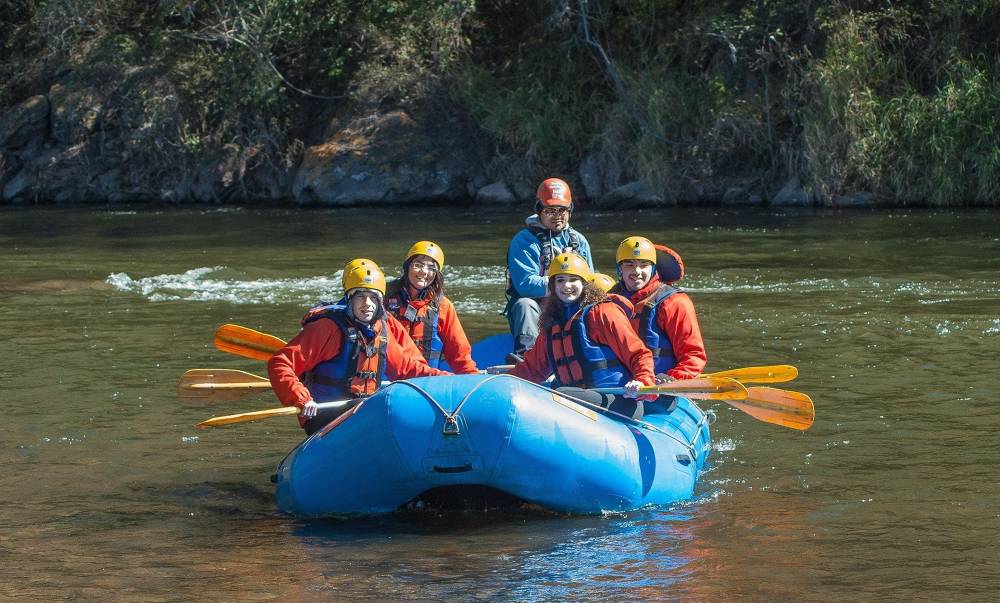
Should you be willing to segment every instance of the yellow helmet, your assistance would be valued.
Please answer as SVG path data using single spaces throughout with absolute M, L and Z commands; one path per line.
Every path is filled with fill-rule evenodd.
M 617 249 L 616 254 L 616 264 L 626 260 L 645 260 L 655 264 L 657 260 L 656 251 L 653 244 L 649 239 L 638 236 L 631 236 L 622 240 Z
M 432 241 L 420 241 L 413 244 L 407 253 L 406 258 L 406 262 L 416 255 L 422 254 L 430 257 L 437 262 L 439 271 L 444 268 L 444 254 L 442 249 Z
M 595 272 L 586 280 L 590 283 L 594 284 L 606 292 L 610 290 L 616 283 L 614 279 L 606 274 L 597 272 Z
M 352 260 L 346 264 L 343 271 L 345 276 L 350 272 L 356 267 L 361 266 L 373 266 L 378 267 L 377 263 L 370 259 L 364 258 L 357 258 Z
M 570 252 L 558 254 L 552 261 L 548 269 L 547 276 L 549 278 L 565 274 L 578 276 L 585 281 L 591 276 L 592 272 L 586 260 L 578 254 Z
M 384 296 L 386 291 L 386 280 L 384 275 L 380 268 L 373 263 L 366 265 L 357 265 L 351 270 L 344 273 L 343 280 L 343 287 L 345 294 L 354 289 L 360 288 L 373 290 L 378 292 Z

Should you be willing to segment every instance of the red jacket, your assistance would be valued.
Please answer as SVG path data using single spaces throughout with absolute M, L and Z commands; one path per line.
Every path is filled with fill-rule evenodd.
M 344 337 L 339 326 L 333 320 L 321 319 L 306 323 L 302 330 L 285 346 L 275 353 L 268 362 L 268 375 L 277 398 L 285 406 L 303 407 L 312 397 L 307 387 L 300 381 L 299 377 L 320 363 L 334 357 L 340 353 Z M 386 374 L 393 380 L 424 376 L 449 375 L 450 373 L 429 367 L 422 355 L 401 324 L 391 316 L 387 316 L 386 324 L 390 332 L 386 352 Z M 376 320 L 372 324 L 377 334 L 381 328 L 381 320 Z M 305 421 L 300 416 L 300 424 Z
M 693 303 L 686 293 L 678 292 L 661 301 L 657 314 L 657 325 L 670 341 L 677 364 L 666 373 L 677 380 L 694 378 L 701 374 L 707 363 L 707 355 Z M 631 294 L 629 298 L 636 307 L 636 312 L 632 322 L 633 329 L 638 332 L 640 307 L 644 300 L 655 293 L 661 282 L 655 273 L 650 282 L 640 290 Z
M 438 313 L 438 335 L 443 345 L 443 356 L 453 371 L 458 374 L 466 374 L 477 373 L 478 369 L 471 356 L 471 346 L 458 317 L 457 313 L 452 302 L 447 297 L 443 296 L 437 301 Z M 407 309 L 404 304 L 395 310 L 390 311 L 407 330 L 412 340 L 417 341 L 422 335 L 422 322 L 406 320 L 405 315 Z M 407 285 L 409 296 L 408 304 L 413 306 L 416 310 L 421 311 L 430 303 L 431 299 L 417 299 L 418 291 Z
M 587 315 L 585 325 L 588 337 L 595 343 L 610 347 L 631 376 L 645 385 L 654 385 L 653 361 L 652 354 L 636 334 L 627 317 L 618 305 L 612 302 L 606 302 L 597 304 Z M 525 353 L 523 361 L 514 366 L 509 373 L 536 383 L 541 383 L 554 373 L 554 367 L 550 365 L 548 353 L 548 329 L 540 331 L 533 347 Z

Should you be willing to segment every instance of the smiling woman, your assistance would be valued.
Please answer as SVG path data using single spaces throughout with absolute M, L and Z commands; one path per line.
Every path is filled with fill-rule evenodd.
M 652 354 L 643 345 L 629 324 L 632 306 L 620 296 L 610 297 L 597 286 L 586 281 L 592 273 L 585 259 L 575 253 L 564 253 L 555 257 L 548 271 L 548 294 L 544 300 L 537 338 L 533 346 L 509 373 L 540 384 L 554 375 L 556 388 L 575 396 L 635 418 L 641 418 L 644 412 L 642 403 L 630 400 L 637 398 L 640 386 L 654 384 Z M 624 387 L 623 397 L 606 396 L 586 390 L 601 387 Z
M 455 373 L 476 373 L 478 369 L 471 355 L 471 346 L 452 303 L 445 295 L 444 271 L 445 257 L 441 247 L 430 241 L 419 241 L 411 246 L 403 263 L 401 277 L 389 283 L 385 303 L 386 309 L 403 325 L 429 365 L 438 369 L 445 360 Z

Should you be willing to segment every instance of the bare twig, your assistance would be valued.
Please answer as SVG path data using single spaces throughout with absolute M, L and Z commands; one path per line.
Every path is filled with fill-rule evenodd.
M 197 34 L 186 34 L 191 39 L 205 42 L 218 43 L 236 43 L 247 49 L 270 67 L 270 68 L 286 87 L 302 95 L 321 100 L 343 100 L 347 95 L 330 96 L 317 94 L 299 87 L 289 81 L 275 64 L 269 51 L 264 50 L 265 44 L 261 43 L 240 7 L 236 4 L 232 6 L 236 13 L 234 17 L 223 12 L 221 8 L 217 8 L 218 22 L 214 25 Z M 266 7 L 258 4 L 259 13 L 256 20 L 264 21 L 268 18 Z
M 666 138 L 654 130 L 647 120 L 643 117 L 625 88 L 624 83 L 618 71 L 600 43 L 591 36 L 589 25 L 589 0 L 579 0 L 580 20 L 585 43 L 593 48 L 604 65 L 606 70 L 614 85 L 617 92 L 627 111 L 645 133 L 659 141 L 669 145 L 680 146 L 688 144 Z

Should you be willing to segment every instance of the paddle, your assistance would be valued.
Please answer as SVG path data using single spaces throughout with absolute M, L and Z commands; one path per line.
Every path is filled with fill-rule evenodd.
M 778 383 L 794 380 L 797 376 L 798 372 L 796 367 L 789 365 L 768 365 L 733 369 L 700 375 L 703 377 L 731 378 L 744 383 Z
M 687 383 L 704 380 L 700 379 L 675 381 L 659 385 L 639 388 L 639 394 L 654 393 L 665 393 L 695 399 L 720 399 L 732 406 L 763 422 L 799 430 L 806 430 L 812 425 L 815 415 L 812 400 L 805 394 L 798 392 L 767 387 L 756 387 L 744 388 L 746 398 L 739 396 L 739 390 L 721 390 L 719 394 L 707 395 L 705 391 L 685 392 L 684 388 L 693 387 Z M 595 391 L 620 395 L 624 392 L 624 388 L 600 388 Z M 666 388 L 677 383 L 685 384 L 681 390 L 671 392 Z
M 767 387 L 749 387 L 748 392 L 748 398 L 744 401 L 726 401 L 732 406 L 761 421 L 803 431 L 807 429 L 813 424 L 815 417 L 815 412 L 813 403 L 809 396 L 800 392 Z
M 789 365 L 767 365 L 769 366 L 747 367 L 700 375 L 700 378 L 726 378 L 733 379 L 742 383 L 779 383 L 793 380 L 797 375 L 796 367 Z M 485 369 L 488 374 L 502 374 L 508 372 L 514 365 L 505 364 L 492 366 Z
M 269 360 L 274 353 L 284 346 L 286 342 L 280 338 L 245 327 L 233 324 L 224 324 L 216 331 L 213 342 L 216 348 L 221 351 L 252 359 Z
M 237 400 L 269 390 L 271 386 L 268 379 L 245 371 L 229 369 L 191 369 L 183 374 L 177 386 L 178 397 L 190 402 L 214 403 L 215 402 Z
M 215 417 L 201 422 L 196 425 L 199 429 L 239 423 L 256 421 L 273 417 L 299 414 L 301 408 L 294 406 L 286 406 L 286 407 Z M 317 405 L 317 410 L 340 407 L 354 401 L 354 399 L 347 399 L 335 401 L 319 403 Z
M 662 384 L 640 387 L 638 391 L 642 394 L 675 395 L 696 399 L 735 400 L 745 400 L 748 396 L 746 388 L 737 381 L 726 378 L 694 378 L 696 379 L 677 380 Z M 614 388 L 596 388 L 592 390 L 601 393 L 615 394 L 620 395 L 624 393 L 624 387 Z

